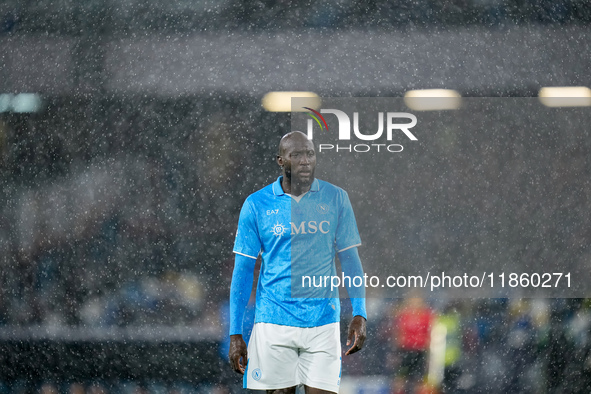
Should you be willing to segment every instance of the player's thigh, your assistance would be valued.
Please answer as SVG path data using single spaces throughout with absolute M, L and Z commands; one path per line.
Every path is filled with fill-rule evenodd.
M 266 393 L 269 394 L 295 394 L 296 392 L 296 386 L 288 388 L 275 390 L 267 390 Z
M 257 323 L 254 327 L 248 346 L 248 359 L 247 370 L 245 374 L 247 388 L 263 390 L 273 390 L 289 388 L 298 384 L 296 373 L 297 371 L 298 355 L 297 348 L 293 347 L 292 339 L 293 335 L 290 335 L 290 328 L 266 323 Z
M 325 326 L 317 327 L 310 331 L 306 338 L 306 348 L 300 351 L 298 374 L 302 383 L 311 389 L 318 389 L 330 392 L 338 392 L 340 384 L 341 372 L 341 356 L 340 327 L 339 323 L 333 323 Z
M 305 394 L 331 394 L 335 392 L 333 391 L 325 390 L 311 387 L 305 386 Z

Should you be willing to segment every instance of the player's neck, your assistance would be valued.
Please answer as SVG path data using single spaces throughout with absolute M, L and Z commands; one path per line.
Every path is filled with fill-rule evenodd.
M 288 178 L 284 176 L 281 184 L 283 189 L 284 193 L 289 194 L 293 196 L 300 196 L 304 194 L 310 190 L 311 186 L 312 185 L 304 185 L 296 183 L 292 183 Z

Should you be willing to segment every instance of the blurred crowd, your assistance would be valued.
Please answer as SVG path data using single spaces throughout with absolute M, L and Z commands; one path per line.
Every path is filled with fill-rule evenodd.
M 578 299 L 512 299 L 448 300 L 425 298 L 418 292 L 403 299 L 368 299 L 368 339 L 362 352 L 350 357 L 343 357 L 343 392 L 397 394 L 444 393 L 587 393 L 591 385 L 591 301 Z M 0 394 L 21 394 L 37 392 L 43 394 L 65 393 L 72 394 L 163 394 L 242 393 L 240 376 L 231 371 L 225 360 L 226 347 L 221 346 L 219 356 L 221 373 L 216 372 L 203 382 L 148 378 L 130 379 L 101 378 L 78 381 L 55 379 L 30 380 L 25 378 L 0 383 Z M 341 335 L 345 338 L 350 308 L 349 303 L 345 301 Z M 213 368 L 209 362 L 204 367 Z
M 205 110 L 198 104 L 167 110 L 161 102 L 159 110 L 143 106 L 144 113 L 122 112 L 121 103 L 116 103 L 99 114 L 102 123 L 107 112 L 110 134 L 99 132 L 86 118 L 72 119 L 66 131 L 63 125 L 73 113 L 55 115 L 50 107 L 45 115 L 6 115 L 0 125 L 0 170 L 2 182 L 1 197 L 5 203 L 0 209 L 0 259 L 3 268 L 0 272 L 0 325 L 62 325 L 123 326 L 148 324 L 189 325 L 211 321 L 217 313 L 217 304 L 225 298 L 232 268 L 231 251 L 237 213 L 240 207 L 240 186 L 253 182 L 253 173 L 233 179 L 236 165 L 249 163 L 237 140 L 231 138 L 229 128 L 215 116 L 213 120 L 185 112 Z M 219 117 L 225 116 L 224 103 L 216 109 Z M 176 126 L 176 133 L 166 131 L 172 123 Z M 245 120 L 234 119 L 239 126 Z
M 344 373 L 348 375 L 387 377 L 380 392 L 401 394 L 406 393 L 585 393 L 591 386 L 591 304 L 589 300 L 573 299 L 512 299 L 448 300 L 423 298 L 420 294 L 412 294 L 403 300 L 369 300 L 369 320 L 375 319 L 369 327 L 370 332 L 367 351 L 356 358 L 344 358 Z
M 31 384 L 24 381 L 19 381 L 8 385 L 0 383 L 0 393 L 5 394 L 25 394 L 33 392 L 40 394 L 58 394 L 62 393 L 69 394 L 178 394 L 227 394 L 228 390 L 219 385 L 209 385 L 205 384 L 193 385 L 183 382 L 152 381 L 140 382 L 132 380 L 108 381 L 92 380 L 94 381 L 82 381 L 64 382 L 46 381 L 35 384 Z
M 48 31 L 54 33 L 80 35 L 101 33 L 112 34 L 131 32 L 191 32 L 215 29 L 264 30 L 299 28 L 314 28 L 337 29 L 347 28 L 396 29 L 410 27 L 443 28 L 447 26 L 467 26 L 471 25 L 506 26 L 525 23 L 588 23 L 591 19 L 591 8 L 586 0 L 452 0 L 407 0 L 389 1 L 367 0 L 312 0 L 304 1 L 282 0 L 227 0 L 215 2 L 201 1 L 186 1 L 164 2 L 153 0 L 128 0 L 124 1 L 100 0 L 81 2 L 54 1 L 24 2 L 9 0 L 0 5 L 0 32 L 13 33 Z
M 38 114 L 4 114 L 0 120 L 0 195 L 4 203 L 0 209 L 0 333 L 15 327 L 111 328 L 153 326 L 188 327 L 198 332 L 210 332 L 221 347 L 216 359 L 223 363 L 228 292 L 233 263 L 231 251 L 238 213 L 244 197 L 278 175 L 273 160 L 278 139 L 289 127 L 287 115 L 264 113 L 256 99 L 167 101 L 146 98 L 141 103 L 131 99 L 71 103 L 67 98 L 48 103 L 46 112 Z M 369 334 L 366 350 L 344 361 L 344 376 L 385 376 L 384 393 L 412 393 L 441 387 L 443 392 L 587 392 L 591 384 L 590 302 L 582 299 L 469 299 L 452 301 L 415 296 L 405 299 L 368 298 Z M 451 144 L 474 143 L 443 132 L 431 146 L 435 154 L 421 156 L 413 166 L 398 169 L 411 186 L 395 188 L 396 201 L 425 205 L 416 188 L 445 196 L 444 205 L 451 208 L 458 191 L 470 184 L 476 194 L 454 208 L 465 214 L 496 215 L 494 195 L 507 201 L 502 206 L 514 210 L 501 225 L 513 229 L 512 221 L 541 214 L 542 221 L 550 217 L 564 236 L 553 240 L 554 226 L 539 230 L 535 221 L 516 229 L 525 237 L 530 225 L 536 229 L 541 246 L 530 240 L 529 249 L 516 254 L 526 261 L 559 260 L 555 255 L 546 256 L 545 251 L 564 254 L 576 265 L 585 255 L 588 214 L 584 200 L 589 183 L 572 183 L 589 171 L 584 135 L 559 144 L 552 131 L 541 130 L 533 144 L 544 148 L 529 151 L 524 138 L 519 144 L 504 136 L 495 141 L 507 156 L 487 158 L 486 145 L 462 150 L 463 155 L 444 155 Z M 100 381 L 77 382 L 16 380 L 0 384 L 0 394 L 33 392 L 156 393 L 238 392 L 240 379 L 228 370 L 217 384 L 188 384 L 176 382 Z M 552 190 L 539 178 L 536 185 L 547 193 L 524 187 L 522 176 L 540 177 L 538 171 L 527 167 L 511 174 L 510 188 L 523 187 L 522 201 L 512 201 L 509 190 L 495 190 L 483 182 L 505 163 L 513 168 L 541 161 L 536 155 L 546 155 L 545 146 L 561 148 L 551 164 L 543 169 L 557 188 Z M 430 222 L 416 223 L 417 217 L 403 219 L 430 233 L 416 235 L 433 241 L 433 254 L 444 250 L 453 257 L 457 239 L 444 237 L 453 234 L 477 246 L 477 238 L 471 238 L 468 220 L 459 220 L 453 233 Z M 395 253 L 379 246 L 362 251 L 370 267 L 384 259 L 387 267 Z M 409 242 L 412 256 L 403 256 L 399 261 L 412 261 L 427 249 L 413 245 L 413 229 L 405 229 L 408 239 L 396 242 Z M 437 189 L 437 157 L 444 157 L 449 168 L 441 176 L 446 187 Z M 560 212 L 543 202 L 548 194 L 560 194 L 565 200 Z M 452 220 L 451 211 L 447 210 L 424 220 Z M 471 154 L 479 156 L 483 171 L 456 163 L 476 162 Z M 380 235 L 361 229 L 371 244 Z M 375 193 L 392 198 L 390 187 Z M 343 330 L 348 322 L 348 310 L 344 308 Z M 368 208 L 359 203 L 359 215 Z M 383 255 L 370 255 L 373 248 Z
M 289 118 L 262 112 L 258 100 L 241 97 L 223 99 L 211 97 L 207 99 L 98 98 L 66 97 L 49 99 L 45 113 L 36 114 L 0 114 L 0 333 L 26 327 L 111 328 L 156 326 L 183 327 L 211 334 L 221 344 L 218 359 L 223 364 L 228 291 L 233 265 L 231 250 L 238 212 L 244 197 L 276 177 L 272 162 L 279 136 L 289 128 Z M 591 303 L 585 299 L 470 299 L 450 301 L 414 295 L 405 299 L 368 299 L 369 338 L 363 352 L 344 360 L 344 377 L 380 377 L 382 393 L 450 392 L 573 393 L 591 391 Z M 571 137 L 571 145 L 560 145 L 550 134 L 538 136 L 539 151 L 515 143 L 513 135 L 497 142 L 505 146 L 504 156 L 487 157 L 487 142 L 462 150 L 483 157 L 482 172 L 469 154 L 450 157 L 443 165 L 433 157 L 422 157 L 414 163 L 420 177 L 409 166 L 393 196 L 391 184 L 374 190 L 385 206 L 393 199 L 410 203 L 407 235 L 380 249 L 388 260 L 413 261 L 435 254 L 454 263 L 464 244 L 480 245 L 477 238 L 491 229 L 466 225 L 482 216 L 494 215 L 493 206 L 504 204 L 506 216 L 488 221 L 506 229 L 501 235 L 527 247 L 517 251 L 505 250 L 493 252 L 529 262 L 569 260 L 574 267 L 587 255 L 589 184 L 577 181 L 589 179 L 588 144 L 580 135 Z M 256 31 L 291 29 L 390 29 L 413 28 L 441 29 L 479 25 L 507 27 L 517 24 L 588 24 L 591 20 L 591 3 L 587 0 L 411 0 L 387 1 L 365 0 L 252 0 L 198 1 L 96 0 L 87 2 L 6 0 L 0 4 L 0 34 L 65 34 L 188 33 L 222 29 Z M 176 381 L 98 380 L 74 381 L 17 379 L 0 383 L 0 393 L 185 394 L 240 392 L 238 377 L 223 373 L 220 382 L 199 384 Z M 451 206 L 458 190 L 464 190 L 472 184 L 480 191 L 455 206 L 456 211 L 434 212 L 422 217 L 429 192 Z M 520 168 L 509 175 L 511 190 L 498 190 L 487 182 L 506 163 Z M 439 156 L 463 143 L 458 130 L 439 132 Z M 541 197 L 548 192 L 546 181 L 558 186 L 552 192 L 566 201 L 556 210 Z M 381 217 L 372 228 L 361 229 L 364 237 L 378 243 Z M 541 172 L 526 168 L 528 162 L 551 162 Z M 403 242 L 417 253 L 410 257 L 397 255 Z M 536 218 L 559 224 L 524 232 L 537 225 Z M 522 189 L 526 204 L 511 192 Z M 361 204 L 355 211 L 370 215 Z M 343 331 L 349 319 L 345 306 Z M 480 257 L 494 250 L 480 249 Z M 434 170 L 450 165 L 442 174 Z

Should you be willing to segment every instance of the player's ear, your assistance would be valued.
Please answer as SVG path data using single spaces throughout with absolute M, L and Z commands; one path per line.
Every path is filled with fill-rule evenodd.
M 279 166 L 282 167 L 284 164 L 282 156 L 278 155 L 276 157 L 276 161 Z

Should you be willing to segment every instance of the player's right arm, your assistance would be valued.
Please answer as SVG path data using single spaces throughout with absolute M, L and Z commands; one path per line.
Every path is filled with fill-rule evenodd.
M 256 259 L 242 255 L 236 253 L 230 293 L 230 344 L 229 357 L 232 368 L 239 373 L 244 374 L 246 368 L 247 358 L 247 346 L 242 336 L 242 324 L 244 315 L 250 296 L 253 284 L 254 270 Z
M 244 314 L 250 297 L 253 284 L 254 273 L 254 269 L 257 257 L 261 248 L 260 238 L 258 232 L 256 216 L 250 203 L 247 199 L 242 208 L 240 215 L 234 248 L 235 258 L 235 262 L 230 292 L 230 344 L 229 357 L 232 368 L 239 373 L 244 374 L 247 362 L 247 346 L 242 336 Z

